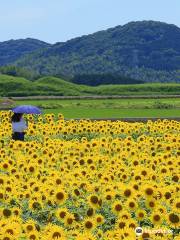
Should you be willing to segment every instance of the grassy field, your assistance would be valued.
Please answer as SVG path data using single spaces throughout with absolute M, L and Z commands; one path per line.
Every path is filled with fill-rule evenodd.
M 179 98 L 175 99 L 116 99 L 111 99 L 81 100 L 19 100 L 14 103 L 17 105 L 27 104 L 34 105 L 38 106 L 45 109 L 42 111 L 45 113 L 55 113 L 53 114 L 63 113 L 66 118 L 107 118 L 130 117 L 180 117 L 180 99 Z
M 11 97 L 16 96 L 61 96 L 112 96 L 116 95 L 123 96 L 131 96 L 151 95 L 152 99 L 93 99 L 53 100 L 15 100 L 14 105 L 29 104 L 38 106 L 43 109 L 43 113 L 63 113 L 66 118 L 102 118 L 135 117 L 180 117 L 180 98 L 167 98 L 153 99 L 153 96 L 162 95 L 166 96 L 171 95 L 180 95 L 180 84 L 172 83 L 151 83 L 143 84 L 121 85 L 103 85 L 95 87 L 74 84 L 55 77 L 44 77 L 32 82 L 23 78 L 13 77 L 4 75 L 0 75 L 0 97 L 7 96 Z
M 113 108 L 105 109 L 88 109 L 80 108 L 76 109 L 72 108 L 67 108 L 69 109 L 47 109 L 43 112 L 46 113 L 53 113 L 57 115 L 58 113 L 62 113 L 65 117 L 66 118 L 117 118 L 136 117 L 180 117 L 180 111 L 176 109 L 160 109 L 162 110 L 156 109 L 111 109 Z
M 151 99 L 153 98 L 149 99 L 76 99 L 70 100 L 72 99 L 62 100 L 32 100 L 16 100 L 16 105 L 28 104 L 35 105 L 45 108 L 66 108 L 71 107 L 96 108 L 135 108 L 133 107 L 140 108 L 170 108 L 180 108 L 180 98 L 170 99 L 172 98 L 163 99 L 165 98 L 155 99 Z
M 95 87 L 92 87 L 84 85 L 79 85 L 69 82 L 63 80 L 63 79 L 52 77 L 44 77 L 32 82 L 23 78 L 3 75 L 0 75 L 0 96 L 8 97 L 17 96 L 52 96 L 50 95 L 59 96 L 79 96 L 98 95 L 102 96 L 103 95 L 126 95 L 130 96 L 143 95 L 180 95 L 180 84 L 176 83 L 150 83 L 142 84 L 120 85 L 103 85 Z

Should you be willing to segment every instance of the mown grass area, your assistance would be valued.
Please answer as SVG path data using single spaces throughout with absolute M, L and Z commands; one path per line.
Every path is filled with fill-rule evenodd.
M 54 113 L 56 116 L 59 112 L 63 114 L 65 118 L 113 118 L 140 117 L 180 117 L 180 111 L 177 109 L 128 109 L 111 109 L 113 108 L 105 109 L 96 109 L 74 108 L 70 108 L 66 109 L 48 109 L 44 110 L 44 113 Z
M 151 98 L 152 99 L 76 99 L 70 100 L 72 99 L 62 100 L 57 100 L 51 99 L 53 100 L 47 99 L 49 100 L 16 100 L 15 103 L 16 105 L 29 104 L 48 109 L 58 109 L 73 108 L 102 109 L 100 108 L 107 109 L 111 108 L 115 109 L 124 108 L 130 109 L 128 108 L 135 109 L 133 108 L 140 109 L 153 109 L 151 108 L 160 109 L 180 109 L 180 98 L 173 98 L 175 99 L 169 98 L 165 99 L 163 98 L 159 99 L 155 99 Z
M 8 97 L 17 96 L 53 96 L 51 95 L 58 96 L 77 96 L 100 95 L 128 95 L 132 96 L 141 95 L 180 95 L 180 83 L 150 83 L 142 84 L 120 85 L 104 85 L 93 87 L 82 85 L 78 85 L 64 80 L 59 78 L 51 77 L 44 77 L 32 82 L 23 78 L 3 75 L 0 75 L 0 96 Z
M 43 113 L 52 113 L 56 114 L 61 113 L 67 118 L 107 118 L 130 117 L 180 117 L 180 98 L 174 99 L 169 99 L 103 99 L 97 99 L 87 100 L 83 99 L 79 100 L 20 100 L 16 101 L 16 105 L 29 104 L 38 106 L 44 108 Z

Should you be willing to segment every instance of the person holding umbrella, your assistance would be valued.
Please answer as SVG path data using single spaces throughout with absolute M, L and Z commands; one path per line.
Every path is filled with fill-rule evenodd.
M 40 109 L 34 106 L 28 105 L 21 105 L 23 106 L 19 106 L 11 110 L 14 112 L 14 113 L 11 120 L 12 120 L 12 128 L 13 132 L 12 137 L 13 140 L 17 140 L 24 141 L 25 131 L 28 127 L 26 122 L 23 117 L 23 115 L 24 113 L 29 114 L 41 114 L 41 113 Z
M 23 117 L 23 114 L 21 113 L 14 113 L 12 117 L 12 128 L 13 132 L 12 137 L 13 140 L 17 140 L 24 141 L 25 130 L 27 129 L 27 125 Z

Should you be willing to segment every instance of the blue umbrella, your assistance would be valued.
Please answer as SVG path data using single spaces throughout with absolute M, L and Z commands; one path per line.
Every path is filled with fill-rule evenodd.
M 20 105 L 22 106 L 18 106 L 12 109 L 13 112 L 15 113 L 19 113 L 34 114 L 41 114 L 41 111 L 38 107 L 30 105 Z

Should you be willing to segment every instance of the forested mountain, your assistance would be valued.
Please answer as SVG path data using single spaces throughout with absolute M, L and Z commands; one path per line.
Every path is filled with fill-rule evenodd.
M 7 41 L 3 42 L 0 42 L 0 66 L 12 64 L 13 63 L 22 56 L 42 48 L 45 48 L 50 46 L 50 44 L 35 39 L 27 38 L 28 39 L 12 40 Z
M 177 26 L 160 22 L 150 21 L 141 21 L 137 22 L 131 22 L 125 25 L 113 28 L 103 31 L 73 39 L 63 43 L 57 43 L 51 46 L 46 47 L 20 58 L 15 64 L 20 67 L 36 72 L 37 75 L 52 75 L 56 76 L 61 75 L 70 77 L 74 77 L 82 75 L 95 74 L 111 74 L 125 76 L 142 81 L 151 82 L 157 81 L 164 82 L 169 82 L 180 81 L 180 30 Z

